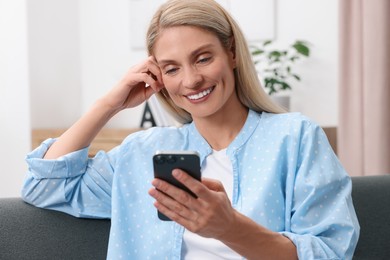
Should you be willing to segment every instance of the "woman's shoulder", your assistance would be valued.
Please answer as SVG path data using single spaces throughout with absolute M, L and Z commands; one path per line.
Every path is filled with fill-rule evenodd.
M 274 124 L 295 125 L 310 125 L 317 126 L 318 124 L 313 120 L 307 116 L 299 112 L 295 112 L 277 113 L 279 114 L 273 113 L 269 113 L 265 112 L 261 115 L 263 122 Z
M 319 128 L 320 128 L 318 124 L 313 120 L 307 116 L 299 112 L 291 112 L 275 114 L 276 113 L 267 113 L 265 112 L 261 114 L 261 120 L 260 122 L 261 128 L 266 129 L 270 132 L 274 132 L 274 133 L 278 132 L 282 133 L 289 134 L 295 133 L 299 135 L 305 133 L 314 131 Z

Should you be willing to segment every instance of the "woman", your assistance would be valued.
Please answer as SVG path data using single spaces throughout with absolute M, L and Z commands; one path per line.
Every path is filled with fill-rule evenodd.
M 132 68 L 113 89 L 97 101 L 86 114 L 58 139 L 49 139 L 27 157 L 29 171 L 22 194 L 26 201 L 37 206 L 62 211 L 79 217 L 100 218 L 111 218 L 111 227 L 108 259 L 282 259 L 351 259 L 357 242 L 359 229 L 351 198 L 351 182 L 331 149 L 321 128 L 298 113 L 284 113 L 270 101 L 261 89 L 245 40 L 240 30 L 228 13 L 212 0 L 191 1 L 173 0 L 161 6 L 153 18 L 147 34 L 149 58 Z M 112 116 L 124 109 L 137 106 L 156 93 L 170 112 L 184 125 L 180 127 L 156 127 L 130 135 L 122 144 L 108 153 L 100 152 L 92 159 L 87 158 L 87 148 L 96 135 Z M 197 198 L 159 179 L 154 179 L 151 159 L 156 150 L 195 150 L 201 155 L 202 182 L 197 181 L 181 170 L 174 170 L 172 174 L 195 194 Z M 158 220 L 156 209 L 174 221 L 169 222 Z

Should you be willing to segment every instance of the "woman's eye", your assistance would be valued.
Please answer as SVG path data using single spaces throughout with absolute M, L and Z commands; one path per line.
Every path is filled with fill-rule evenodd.
M 200 58 L 198 61 L 198 63 L 204 63 L 208 62 L 211 58 L 212 57 L 203 57 L 205 58 Z
M 174 73 L 179 69 L 175 68 L 170 68 L 165 70 L 165 74 L 173 74 Z

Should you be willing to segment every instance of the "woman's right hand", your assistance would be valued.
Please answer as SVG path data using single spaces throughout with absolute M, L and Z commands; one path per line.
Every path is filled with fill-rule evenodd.
M 121 81 L 103 97 L 101 98 L 100 102 L 102 102 L 111 108 L 114 112 L 114 114 L 126 108 L 131 108 L 139 105 L 148 99 L 149 97 L 158 92 L 164 87 L 162 79 L 161 71 L 154 57 L 150 56 L 149 58 L 131 68 L 125 75 Z
M 89 146 L 92 141 L 104 125 L 117 113 L 124 109 L 134 107 L 146 101 L 150 96 L 164 88 L 162 81 L 162 77 L 160 69 L 154 57 L 151 57 L 131 68 L 120 82 L 105 95 L 98 100 L 79 120 L 57 139 L 57 141 L 49 148 L 44 157 L 47 159 L 54 159 L 71 152 L 76 151 L 82 148 Z

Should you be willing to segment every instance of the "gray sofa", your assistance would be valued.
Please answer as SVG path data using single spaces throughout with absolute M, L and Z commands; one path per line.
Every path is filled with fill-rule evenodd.
M 108 242 L 110 220 L 102 220 L 80 219 L 58 212 L 40 209 L 36 208 L 25 203 L 19 198 L 2 198 L 0 202 L 0 260 L 35 260 L 54 259 L 58 260 L 85 259 L 105 259 Z M 361 227 L 361 233 L 354 259 L 390 259 L 390 175 L 385 176 L 353 177 L 353 199 Z

